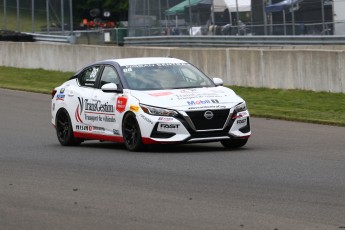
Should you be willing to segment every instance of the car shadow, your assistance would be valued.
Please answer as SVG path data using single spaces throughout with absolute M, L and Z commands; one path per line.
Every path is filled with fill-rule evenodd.
M 234 149 L 227 149 L 223 147 L 220 143 L 199 143 L 197 144 L 171 144 L 149 145 L 146 146 L 145 150 L 138 152 L 141 153 L 154 153 L 161 154 L 167 153 L 171 154 L 176 153 L 176 154 L 183 153 L 192 153 L 225 152 L 238 152 L 247 151 L 251 148 L 245 147 Z M 134 153 L 127 150 L 124 144 L 111 142 L 84 142 L 78 147 L 87 148 L 109 149 L 114 150 L 121 150 L 128 151 L 128 153 Z

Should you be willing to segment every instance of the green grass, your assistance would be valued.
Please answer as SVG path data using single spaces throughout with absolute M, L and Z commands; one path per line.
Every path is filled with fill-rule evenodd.
M 339 93 L 315 92 L 311 91 L 295 90 L 270 89 L 260 88 L 231 87 L 233 89 L 241 96 L 245 99 L 250 112 L 253 116 L 298 121 L 314 123 L 336 125 L 341 126 L 345 126 L 345 94 Z
M 345 126 L 345 94 L 337 93 L 315 92 L 310 91 L 294 90 L 269 89 L 261 88 L 249 88 L 245 87 L 231 86 L 233 90 L 246 100 L 251 115 L 257 117 L 263 117 L 306 122 L 341 126 Z M 39 69 L 23 69 L 8 67 L 0 67 L 0 87 L 4 88 L 44 93 L 50 93 L 52 89 L 59 85 L 68 79 L 74 73 L 68 72 L 50 71 Z
M 65 81 L 74 74 L 70 72 L 50 71 L 41 69 L 26 69 L 7 67 L 0 67 L 0 87 L 3 88 L 19 90 L 35 92 L 42 93 L 51 93 L 52 89 L 59 85 Z

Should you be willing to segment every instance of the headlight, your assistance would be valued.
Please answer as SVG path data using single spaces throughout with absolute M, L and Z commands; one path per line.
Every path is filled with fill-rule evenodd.
M 173 116 L 173 117 L 178 115 L 178 114 L 175 110 L 171 110 L 162 108 L 148 106 L 146 105 L 140 104 L 140 106 L 145 113 L 156 116 Z
M 247 110 L 246 103 L 244 102 L 241 103 L 235 106 L 235 111 L 238 112 L 246 111 Z

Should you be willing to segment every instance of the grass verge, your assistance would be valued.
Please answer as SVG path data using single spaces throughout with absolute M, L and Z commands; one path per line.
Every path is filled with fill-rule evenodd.
M 234 91 L 245 99 L 250 112 L 252 116 L 306 122 L 341 126 L 345 126 L 345 94 L 339 93 L 314 92 L 310 91 L 294 90 L 269 89 L 263 88 L 254 88 L 231 86 Z M 42 93 L 50 93 L 52 89 L 59 85 L 68 79 L 74 73 L 68 72 L 50 71 L 39 69 L 24 69 L 8 67 L 0 67 L 0 87 L 3 88 L 28 91 Z

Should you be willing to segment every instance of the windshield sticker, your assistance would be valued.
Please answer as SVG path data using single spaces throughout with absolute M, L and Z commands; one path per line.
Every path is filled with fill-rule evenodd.
M 123 66 L 122 68 L 124 73 L 125 72 L 132 72 L 134 68 L 143 68 L 154 67 L 158 67 L 175 66 L 179 66 L 190 65 L 187 63 L 159 63 L 157 64 L 147 64 L 135 65 L 131 65 Z

